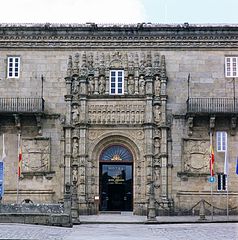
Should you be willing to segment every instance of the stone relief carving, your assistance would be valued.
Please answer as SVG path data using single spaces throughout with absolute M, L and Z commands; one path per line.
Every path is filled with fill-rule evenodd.
M 40 139 L 35 138 L 37 139 L 23 139 L 22 142 L 23 162 L 22 169 L 23 173 L 26 172 L 41 172 L 45 171 L 46 172 L 50 170 L 50 139 L 38 138 Z
M 71 83 L 71 94 L 75 95 L 80 94 L 92 95 L 95 94 L 109 94 L 109 69 L 124 69 L 125 71 L 124 86 L 125 94 L 133 95 L 136 94 L 145 95 L 145 87 L 150 88 L 153 86 L 153 91 L 158 98 L 160 94 L 160 80 L 162 71 L 161 70 L 162 66 L 158 59 L 159 54 L 157 53 L 152 54 L 145 51 L 138 54 L 138 52 L 130 52 L 129 58 L 125 52 L 107 52 L 103 53 L 93 52 L 84 52 L 80 54 L 76 53 L 74 57 L 70 56 L 68 62 L 66 82 Z M 155 84 L 145 84 L 144 75 L 149 76 L 153 79 L 154 83 Z M 85 78 L 86 82 L 79 82 L 80 77 Z M 151 89 L 147 89 L 148 92 L 151 92 Z
M 128 105 L 120 104 L 112 105 L 114 104 L 110 105 L 90 105 L 89 108 L 89 121 L 90 123 L 99 124 L 125 124 L 123 123 L 132 124 L 140 124 L 144 122 L 144 105 L 134 105 L 130 104 Z
M 209 141 L 203 140 L 195 140 L 189 139 L 191 140 L 184 140 L 183 159 L 184 157 L 184 170 L 185 172 L 202 173 L 209 172 Z

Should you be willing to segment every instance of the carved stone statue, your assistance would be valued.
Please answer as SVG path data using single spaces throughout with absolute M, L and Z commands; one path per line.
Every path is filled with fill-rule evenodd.
M 104 94 L 105 93 L 105 89 L 106 83 L 104 76 L 101 76 L 99 79 L 99 94 Z
M 77 123 L 79 120 L 79 113 L 78 106 L 77 105 L 73 105 L 72 114 L 72 120 L 73 124 Z
M 158 124 L 162 123 L 161 122 L 161 112 L 160 107 L 161 106 L 157 105 L 155 106 L 154 107 L 154 121 Z
M 72 154 L 75 158 L 78 154 L 78 148 L 79 146 L 78 141 L 75 137 L 73 140 L 73 145 Z
M 78 180 L 78 171 L 76 167 L 73 167 L 72 172 L 72 182 L 77 182 Z
M 73 105 L 72 114 L 72 120 L 73 124 L 74 124 L 78 123 L 79 119 L 79 113 L 78 106 L 77 105 Z
M 72 84 L 72 93 L 74 94 L 78 93 L 79 89 L 79 82 L 75 79 Z
M 89 95 L 92 95 L 94 92 L 94 81 L 93 76 L 89 76 L 88 81 L 89 85 L 88 83 L 88 91 Z
M 139 93 L 140 95 L 144 95 L 145 93 L 145 81 L 143 76 L 140 76 L 139 81 Z
M 134 94 L 135 90 L 135 86 L 133 77 L 131 74 L 128 79 L 128 94 L 130 94 L 130 95 Z
M 159 76 L 156 76 L 154 82 L 154 91 L 156 96 L 159 96 L 160 94 L 160 83 Z

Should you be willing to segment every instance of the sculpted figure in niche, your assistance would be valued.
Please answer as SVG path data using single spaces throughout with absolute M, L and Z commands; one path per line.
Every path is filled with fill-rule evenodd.
M 78 172 L 76 167 L 73 167 L 72 172 L 72 180 L 73 182 L 77 182 L 78 180 Z
M 154 87 L 155 95 L 158 96 L 160 95 L 160 83 L 159 76 L 156 76 L 155 79 L 154 83 Z
M 72 114 L 72 120 L 73 124 L 77 123 L 79 120 L 79 113 L 78 106 L 77 105 L 73 105 Z
M 73 140 L 73 147 L 72 154 L 75 158 L 78 154 L 78 148 L 79 146 L 78 141 L 75 137 Z
M 78 93 L 79 87 L 79 82 L 76 80 L 74 80 L 72 84 L 72 93 L 74 94 Z
M 105 93 L 105 89 L 106 83 L 104 76 L 101 76 L 99 79 L 99 92 L 100 94 L 104 94 Z
M 157 105 L 155 106 L 154 107 L 154 121 L 158 124 L 162 123 L 161 122 L 161 114 L 160 107 L 161 106 Z
M 135 92 L 134 88 L 135 90 L 134 80 L 132 75 L 130 75 L 128 79 L 128 94 L 131 94 L 129 95 L 134 94 L 134 90 Z
M 92 76 L 89 76 L 88 83 L 89 83 L 88 88 L 89 95 L 92 95 L 94 92 L 94 80 Z
M 139 81 L 139 93 L 140 95 L 144 95 L 145 93 L 145 81 L 143 76 L 140 76 Z

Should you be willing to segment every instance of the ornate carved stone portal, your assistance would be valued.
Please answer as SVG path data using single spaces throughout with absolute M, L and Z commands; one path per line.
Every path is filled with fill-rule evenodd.
M 67 105 L 67 111 L 64 129 L 65 133 L 65 184 L 70 181 L 77 190 L 77 200 L 74 196 L 74 210 L 77 203 L 81 212 L 95 212 L 95 209 L 103 209 L 95 205 L 94 197 L 99 196 L 101 186 L 98 178 L 100 169 L 98 164 L 100 153 L 94 156 L 94 152 L 99 151 L 95 143 L 99 144 L 109 137 L 113 139 L 114 144 L 120 144 L 121 138 L 126 138 L 128 147 L 134 146 L 131 150 L 139 149 L 132 167 L 137 170 L 133 176 L 133 187 L 134 195 L 133 200 L 134 212 L 146 215 L 149 199 L 154 199 L 161 202 L 161 196 L 166 202 L 169 198 L 167 184 L 168 175 L 167 166 L 167 116 L 166 111 L 167 95 L 166 90 L 167 82 L 165 62 L 165 57 L 160 55 L 156 52 L 135 52 L 109 51 L 107 52 L 81 52 L 69 57 L 66 81 L 67 91 L 65 98 Z M 123 71 L 123 95 L 112 95 L 110 89 L 112 85 L 110 81 L 111 75 L 110 71 L 116 69 Z M 119 156 L 114 156 L 111 161 L 120 162 Z M 151 194 L 156 195 L 151 198 Z

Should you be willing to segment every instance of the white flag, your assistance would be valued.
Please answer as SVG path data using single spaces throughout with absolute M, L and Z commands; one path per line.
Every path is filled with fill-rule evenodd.
M 2 153 L 2 157 L 0 161 L 4 161 L 6 157 L 5 147 L 5 143 L 4 134 L 3 135 L 3 142 Z
M 228 167 L 229 169 L 228 161 L 227 150 L 228 146 L 227 141 L 227 133 L 225 133 L 225 152 L 224 167 L 224 174 L 228 175 Z

